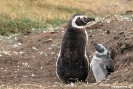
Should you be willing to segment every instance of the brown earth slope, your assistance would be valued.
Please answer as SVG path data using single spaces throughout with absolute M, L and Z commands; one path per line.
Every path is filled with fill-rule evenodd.
M 57 89 L 62 88 L 60 89 L 64 88 L 66 89 L 66 86 L 62 85 L 60 88 L 61 81 L 57 78 L 56 73 L 56 62 L 59 51 L 60 50 L 61 40 L 65 30 L 65 26 L 59 28 L 59 30 L 42 33 L 36 33 L 27 35 L 29 36 L 24 36 L 20 37 L 16 40 L 12 41 L 2 42 L 0 44 L 0 85 L 4 86 L 8 86 L 24 88 L 29 88 L 31 89 L 43 87 L 44 88 L 48 88 L 57 87 Z M 131 84 L 133 81 L 133 76 L 132 78 L 133 72 L 133 21 L 121 20 L 110 20 L 109 22 L 107 21 L 103 21 L 99 22 L 90 28 L 87 29 L 89 37 L 89 43 L 88 41 L 89 47 L 90 59 L 91 59 L 94 53 L 94 48 L 91 43 L 90 41 L 93 40 L 99 43 L 105 44 L 111 51 L 112 53 L 112 57 L 114 58 L 115 68 L 115 72 L 114 72 L 110 75 L 109 75 L 105 81 L 102 82 L 105 84 L 126 83 Z M 94 83 L 95 81 L 92 72 L 90 72 L 89 75 L 88 80 L 87 78 L 88 83 Z M 84 86 L 79 86 L 78 89 L 86 89 L 86 87 Z

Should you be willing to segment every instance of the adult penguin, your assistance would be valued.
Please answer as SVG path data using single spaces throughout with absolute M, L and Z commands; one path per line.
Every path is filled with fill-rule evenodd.
M 60 80 L 65 83 L 67 84 L 68 83 L 79 81 L 85 82 L 86 79 L 88 75 L 88 65 L 89 67 L 88 60 L 89 56 L 88 55 L 87 47 L 88 41 L 88 36 L 85 27 L 88 23 L 88 22 L 96 20 L 94 18 L 90 18 L 83 14 L 74 14 L 70 20 L 68 21 L 67 28 L 64 34 L 62 41 L 62 43 L 58 58 L 57 57 L 56 68 L 56 73 Z

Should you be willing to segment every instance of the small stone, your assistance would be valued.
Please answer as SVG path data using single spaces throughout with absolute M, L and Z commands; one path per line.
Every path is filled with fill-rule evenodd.
M 124 31 L 122 31 L 118 34 L 124 34 Z
M 108 30 L 105 32 L 108 34 L 110 34 L 110 31 Z

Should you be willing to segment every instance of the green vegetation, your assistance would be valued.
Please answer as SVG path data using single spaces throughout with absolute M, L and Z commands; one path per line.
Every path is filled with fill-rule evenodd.
M 45 29 L 52 26 L 53 27 L 55 27 L 61 24 L 66 23 L 66 20 L 58 19 L 58 18 L 50 20 L 51 19 L 46 20 L 42 19 L 39 20 L 39 19 L 35 21 L 32 20 L 28 18 L 19 18 L 21 19 L 17 19 L 11 20 L 13 19 L 5 20 L 0 20 L 0 34 L 4 35 L 8 35 L 12 33 L 22 33 L 26 34 L 26 33 L 31 31 L 33 29 L 37 29 L 35 30 L 40 29 Z
M 35 29 L 36 30 L 40 29 L 44 29 L 44 30 L 49 27 L 55 27 L 65 23 L 73 14 L 78 13 L 83 13 L 90 16 L 106 16 L 112 14 L 120 14 L 128 10 L 132 10 L 132 6 L 133 2 L 124 0 L 110 0 L 112 1 L 106 0 L 96 0 L 98 1 L 92 0 L 77 0 L 75 3 L 75 0 L 34 0 L 0 0 L 0 7 L 1 5 L 0 12 L 0 34 L 5 35 L 7 35 L 13 33 L 26 33 L 27 31 L 31 31 L 31 29 Z

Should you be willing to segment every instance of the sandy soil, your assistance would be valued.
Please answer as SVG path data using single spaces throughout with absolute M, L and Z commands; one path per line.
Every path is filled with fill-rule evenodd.
M 87 80 L 89 84 L 87 84 L 77 83 L 76 86 L 70 87 L 70 85 L 66 85 L 62 84 L 60 80 L 57 78 L 56 73 L 56 67 L 55 67 L 58 54 L 60 49 L 61 41 L 63 35 L 65 30 L 65 25 L 62 26 L 57 29 L 59 30 L 46 32 L 38 33 L 30 33 L 29 35 L 25 36 L 20 36 L 16 39 L 18 40 L 2 42 L 0 44 L 0 85 L 6 87 L 14 87 L 28 89 L 46 89 L 44 88 L 51 89 L 88 89 L 88 87 L 94 88 L 97 89 L 101 88 L 102 89 L 106 88 L 110 89 L 115 88 L 115 85 L 124 84 L 128 84 L 130 85 L 133 81 L 133 28 L 133 21 L 128 20 L 124 20 L 110 19 L 111 18 L 101 21 L 89 28 L 87 30 L 89 37 L 89 41 L 88 43 L 89 47 L 90 61 L 94 53 L 94 48 L 91 43 L 90 41 L 93 40 L 99 43 L 105 44 L 111 51 L 112 53 L 112 58 L 114 59 L 115 67 L 115 72 L 114 72 L 105 79 L 102 83 L 94 85 L 95 81 L 95 80 L 91 71 L 89 73 Z M 126 86 L 129 88 L 132 86 Z M 114 85 L 113 87 L 110 85 Z

